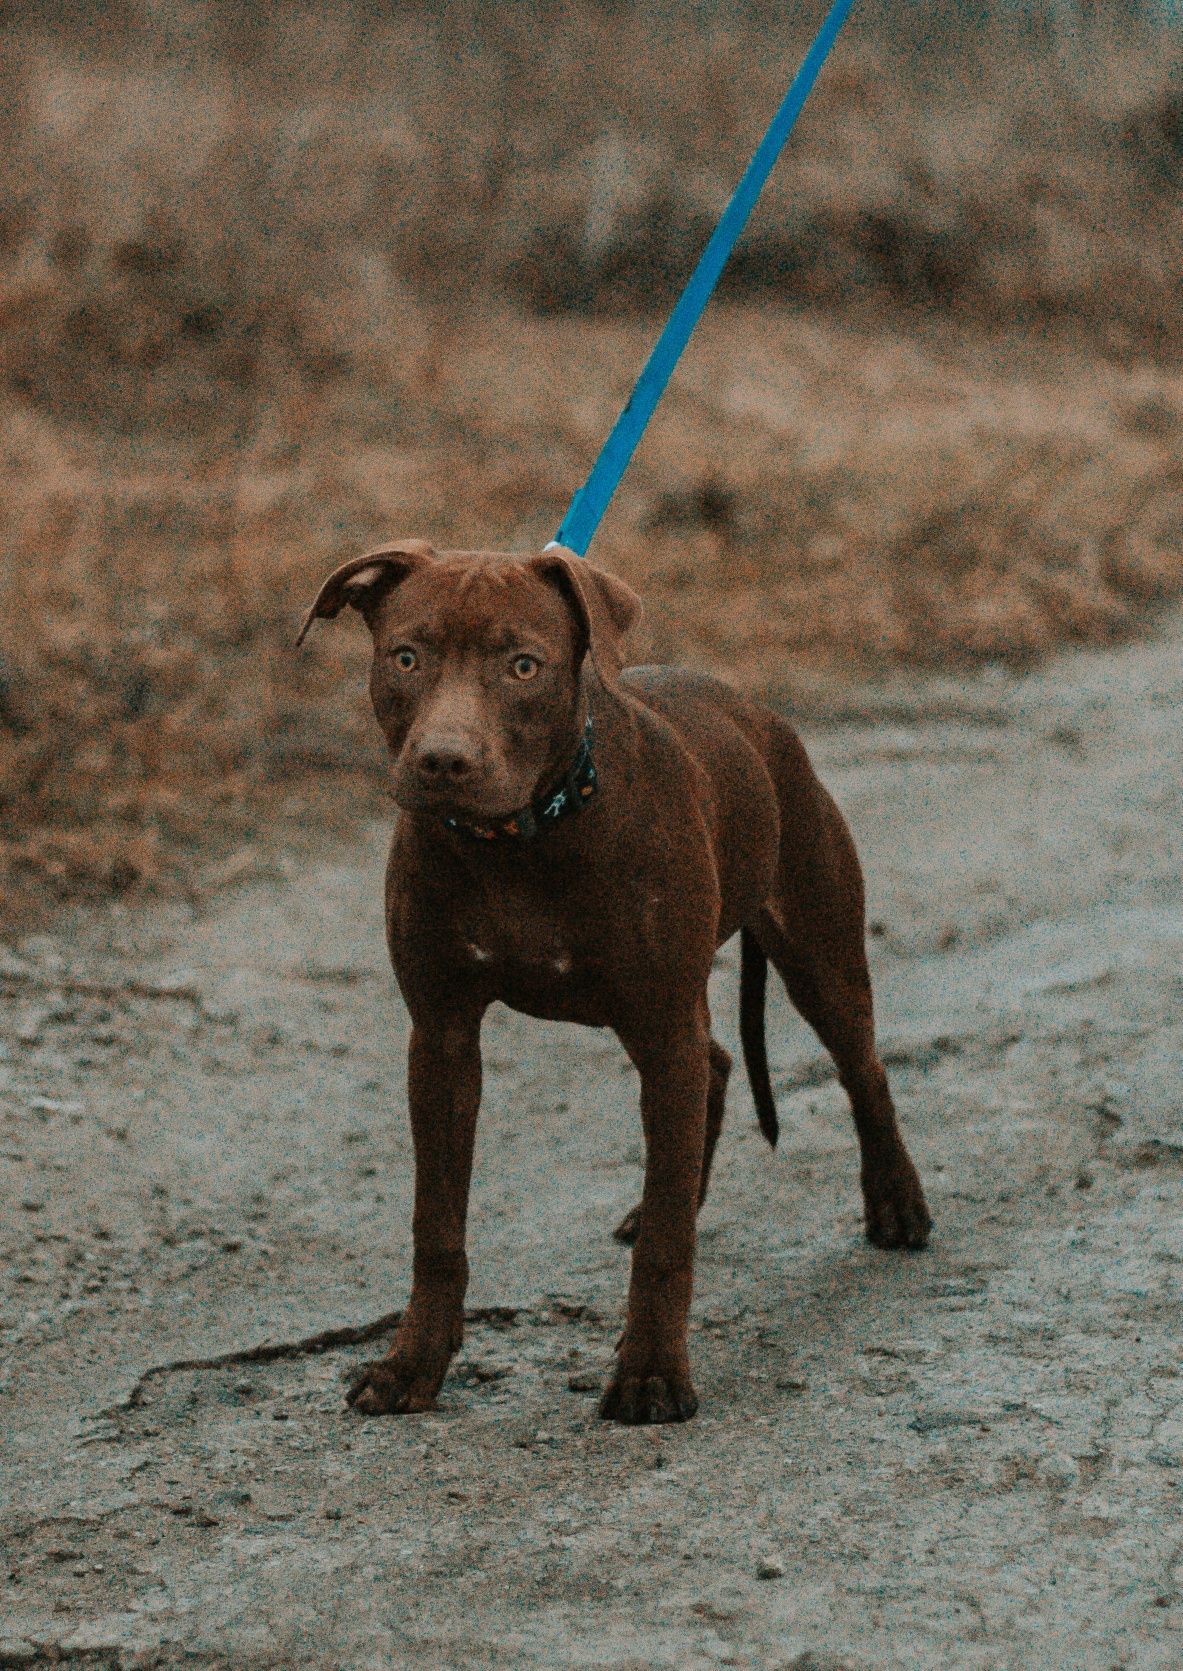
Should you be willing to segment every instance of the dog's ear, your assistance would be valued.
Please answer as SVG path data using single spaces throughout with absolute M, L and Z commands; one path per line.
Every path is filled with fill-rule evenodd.
M 602 677 L 609 679 L 619 673 L 624 664 L 623 640 L 642 614 L 641 600 L 625 582 L 565 549 L 556 545 L 530 560 L 529 566 L 550 584 L 556 585 L 568 599 L 581 631 L 584 650 L 589 653 Z
M 436 551 L 426 540 L 404 539 L 376 549 L 341 565 L 325 580 L 306 616 L 296 641 L 297 648 L 302 643 L 314 621 L 319 618 L 334 618 L 347 604 L 357 608 L 369 622 L 377 605 L 387 593 L 413 570 L 435 559 Z

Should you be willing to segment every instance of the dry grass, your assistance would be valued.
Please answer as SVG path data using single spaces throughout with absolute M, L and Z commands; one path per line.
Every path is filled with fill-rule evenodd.
M 5 555 L 0 633 L 0 870 L 66 891 L 134 885 L 212 829 L 243 831 L 376 755 L 363 715 L 361 630 L 325 629 L 301 658 L 289 650 L 294 621 L 322 569 L 372 538 L 397 531 L 524 549 L 549 536 L 642 363 L 663 297 L 684 274 L 800 48 L 801 30 L 757 4 L 703 27 L 693 8 L 616 5 L 335 7 L 248 27 L 248 9 L 173 5 L 106 10 L 102 39 L 69 7 L 8 33 L 0 75 L 0 533 Z M 1183 584 L 1183 383 L 1178 368 L 1183 99 L 1160 37 L 1119 35 L 1101 19 L 1083 43 L 1013 42 L 933 26 L 921 79 L 915 40 L 850 37 L 612 509 L 596 550 L 645 594 L 649 654 L 698 662 L 783 695 L 819 667 L 1031 658 L 1059 642 L 1108 639 Z

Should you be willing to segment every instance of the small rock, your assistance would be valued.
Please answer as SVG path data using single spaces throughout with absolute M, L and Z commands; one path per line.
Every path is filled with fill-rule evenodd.
M 36 1096 L 29 1099 L 27 1106 L 31 1112 L 49 1115 L 54 1114 L 73 1114 L 82 1112 L 82 1104 L 78 1102 L 54 1099 L 41 1096 Z
M 1109 1078 L 1100 1081 L 1085 1098 L 1084 1106 L 1113 1124 L 1120 1126 L 1123 1122 L 1123 1111 L 1128 1104 L 1130 1096 L 1130 1087 L 1126 1082 Z
M 31 969 L 29 963 L 15 953 L 7 946 L 0 945 L 0 979 L 17 980 L 30 977 Z
M 500 1381 L 511 1373 L 505 1366 L 484 1362 L 466 1360 L 455 1364 L 454 1373 L 460 1383 L 467 1386 L 486 1385 Z
M 1075 1484 L 1078 1479 L 1078 1471 L 1076 1463 L 1070 1456 L 1060 1453 L 1053 1453 L 1043 1462 L 1042 1469 L 1043 1476 L 1049 1483 L 1066 1487 Z
M 40 964 L 51 972 L 62 969 L 63 961 L 57 942 L 48 934 L 37 933 L 24 936 L 19 943 L 19 955 Z
M 201 885 L 211 891 L 230 887 L 263 873 L 266 867 L 257 850 L 249 845 L 236 850 L 224 858 L 204 867 L 200 876 Z
M 920 1413 L 908 1424 L 911 1431 L 925 1435 L 965 1426 L 976 1426 L 988 1431 L 989 1425 L 982 1415 L 973 1412 L 947 1411 Z
M 758 1562 L 756 1572 L 758 1578 L 762 1580 L 773 1580 L 781 1578 L 785 1575 L 786 1568 L 782 1560 L 775 1556 L 769 1554 L 761 1557 Z
M 978 1297 L 986 1293 L 986 1284 L 972 1278 L 961 1278 L 942 1281 L 930 1286 L 929 1293 L 935 1298 L 971 1298 Z
M 1024 979 L 1022 984 L 1024 992 L 1035 994 L 1075 991 L 1092 986 L 1106 984 L 1111 981 L 1113 972 L 1111 963 L 1099 958 L 1082 958 L 1069 960 L 1058 966 L 1035 973 Z
M 252 1508 L 254 1512 L 269 1521 L 285 1521 L 297 1518 L 297 1507 L 289 1497 L 265 1487 L 255 1490 L 252 1501 Z
M 576 1372 L 570 1375 L 567 1382 L 568 1389 L 574 1392 L 588 1394 L 594 1394 L 600 1390 L 601 1378 L 597 1372 L 588 1370 Z
M 1183 1457 L 1180 1453 L 1156 1448 L 1148 1453 L 1148 1460 L 1157 1466 L 1165 1469 L 1176 1470 L 1183 1467 Z
M 910 1363 L 922 1363 L 934 1354 L 934 1347 L 927 1341 L 906 1339 L 888 1343 L 872 1343 L 863 1347 L 864 1356 L 882 1358 Z
M 308 962 L 293 973 L 310 982 L 336 985 L 351 986 L 364 980 L 368 972 L 364 966 L 350 963 L 326 964 Z
M 16 1028 L 16 1038 L 22 1045 L 33 1046 L 39 1042 L 45 1025 L 49 1017 L 49 1010 L 42 1006 L 35 1008 L 27 1008 L 19 1013 Z

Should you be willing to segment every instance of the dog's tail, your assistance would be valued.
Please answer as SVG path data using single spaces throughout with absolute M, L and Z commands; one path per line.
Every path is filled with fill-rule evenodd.
M 754 933 L 749 928 L 742 928 L 741 934 L 740 1001 L 740 1033 L 744 1058 L 760 1128 L 771 1146 L 776 1147 L 779 1134 L 779 1122 L 769 1074 L 765 1032 L 765 1000 L 768 960 Z

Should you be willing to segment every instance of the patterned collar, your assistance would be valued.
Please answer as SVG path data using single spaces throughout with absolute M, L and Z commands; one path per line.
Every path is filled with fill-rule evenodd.
M 448 815 L 443 820 L 446 828 L 479 841 L 528 840 L 583 809 L 598 790 L 598 777 L 592 754 L 593 728 L 589 713 L 578 750 L 570 767 L 561 782 L 552 790 L 510 816 L 491 825 L 480 824 Z

